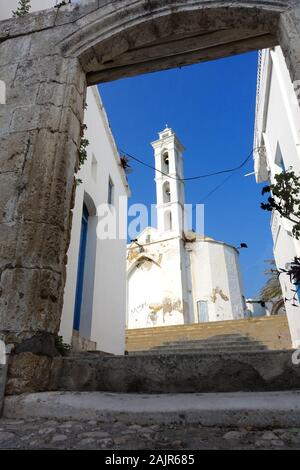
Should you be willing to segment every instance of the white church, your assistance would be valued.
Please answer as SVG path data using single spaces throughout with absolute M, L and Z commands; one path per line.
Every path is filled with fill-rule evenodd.
M 185 205 L 183 174 L 183 146 L 172 129 L 168 128 L 159 133 L 159 138 L 153 144 L 156 173 L 155 177 L 157 198 L 157 228 L 149 227 L 142 231 L 138 238 L 129 244 L 127 250 L 127 328 L 132 329 L 159 326 L 239 319 L 244 318 L 246 309 L 240 270 L 238 249 L 228 244 L 184 229 Z

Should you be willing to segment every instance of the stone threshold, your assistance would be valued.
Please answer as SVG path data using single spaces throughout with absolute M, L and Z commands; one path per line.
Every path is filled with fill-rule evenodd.
M 57 419 L 88 420 L 95 419 L 105 422 L 111 422 L 116 420 L 126 423 L 134 423 L 142 425 L 180 423 L 199 424 L 203 426 L 251 426 L 256 428 L 300 426 L 300 390 L 298 391 L 268 392 L 203 393 L 173 394 L 132 394 L 97 392 L 48 392 L 6 397 L 4 404 L 3 417 L 10 419 L 48 418 Z

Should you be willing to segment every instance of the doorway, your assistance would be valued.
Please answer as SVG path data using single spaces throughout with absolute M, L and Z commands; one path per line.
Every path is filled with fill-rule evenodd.
M 83 291 L 84 275 L 85 260 L 86 256 L 87 240 L 88 227 L 89 213 L 87 208 L 85 204 L 83 204 L 83 209 L 81 227 L 80 243 L 79 247 L 78 266 L 77 272 L 76 293 L 75 299 L 74 318 L 73 330 L 79 331 L 80 327 Z

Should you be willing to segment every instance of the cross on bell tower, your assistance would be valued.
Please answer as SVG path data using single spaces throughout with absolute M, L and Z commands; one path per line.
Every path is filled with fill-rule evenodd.
M 157 200 L 157 222 L 160 235 L 166 236 L 168 232 L 172 236 L 182 236 L 183 229 L 184 199 L 183 164 L 183 159 L 182 155 L 185 149 L 171 128 L 167 127 L 163 131 L 159 132 L 159 139 L 151 144 L 154 150 L 156 174 L 155 175 Z

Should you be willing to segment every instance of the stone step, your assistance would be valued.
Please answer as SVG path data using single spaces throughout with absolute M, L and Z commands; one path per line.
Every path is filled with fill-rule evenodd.
M 201 340 L 194 340 L 196 341 L 180 342 L 170 342 L 159 344 L 161 343 L 156 344 L 144 342 L 145 343 L 132 344 L 130 350 L 129 348 L 128 353 L 141 351 L 146 350 L 152 351 L 158 349 L 163 349 L 170 346 L 170 349 L 174 349 L 178 348 L 182 344 L 186 345 L 191 342 L 191 349 L 198 346 L 196 344 L 200 342 L 201 347 L 204 346 L 212 346 L 218 348 L 221 344 L 225 346 L 229 345 L 230 346 L 237 346 L 246 344 L 251 345 L 258 345 L 263 346 L 267 349 L 273 350 L 277 350 L 290 349 L 291 345 L 287 346 L 287 344 L 281 344 L 279 340 L 274 348 L 274 341 L 266 341 L 262 342 L 254 340 L 247 342 L 230 342 L 226 343 L 212 342 L 204 342 Z
M 151 331 L 155 331 L 157 334 L 161 332 L 163 333 L 167 330 L 171 332 L 176 332 L 183 329 L 186 331 L 206 330 L 223 329 L 228 329 L 231 331 L 235 328 L 243 329 L 246 328 L 246 329 L 250 326 L 264 325 L 265 324 L 269 326 L 273 323 L 285 325 L 287 323 L 287 319 L 286 315 L 277 315 L 279 316 L 264 317 L 252 318 L 236 320 L 216 321 L 204 323 L 198 323 L 179 325 L 173 325 L 154 327 L 143 328 L 133 329 L 127 330 L 127 334 L 130 335 L 138 334 L 139 335 L 143 334 L 147 334 Z
M 300 366 L 292 363 L 292 349 L 282 351 L 250 351 L 242 353 L 204 353 L 186 352 L 179 354 L 143 354 L 123 356 L 107 356 L 99 357 L 94 353 L 65 357 L 54 358 L 51 374 L 50 391 L 100 391 L 130 393 L 175 393 L 218 392 L 288 390 L 300 389 Z
M 222 343 L 237 344 L 243 344 L 245 343 L 260 342 L 248 336 L 230 335 L 221 335 L 219 336 L 215 336 L 210 338 L 198 339 L 189 340 L 189 339 L 182 340 L 178 340 L 164 343 L 164 344 L 169 345 L 175 345 L 173 346 L 179 345 L 183 343 L 194 344 L 202 343 L 203 344 L 218 344 Z
M 6 397 L 4 411 L 4 418 L 17 420 L 45 418 L 63 420 L 77 420 L 81 422 L 92 420 L 111 423 L 119 421 L 128 424 L 143 425 L 181 423 L 185 425 L 190 424 L 212 427 L 214 426 L 268 428 L 273 427 L 280 428 L 300 426 L 300 391 L 288 391 L 284 392 L 226 393 L 156 395 L 107 393 L 96 392 L 74 393 L 69 392 L 25 394 L 20 396 Z
M 167 343 L 153 348 L 150 350 L 161 350 L 165 349 L 176 350 L 177 348 L 182 349 L 210 349 L 229 348 L 227 349 L 234 348 L 238 348 L 245 349 L 250 348 L 254 346 L 260 347 L 266 349 L 265 345 L 257 341 L 239 342 L 208 342 L 197 341 L 193 342 L 189 342 Z
M 172 354 L 184 354 L 188 353 L 203 354 L 209 354 L 236 353 L 243 353 L 252 352 L 265 351 L 268 349 L 263 346 L 255 346 L 251 347 L 247 346 L 247 348 L 235 347 L 228 348 L 224 347 L 207 349 L 208 348 L 173 348 L 175 349 L 161 348 L 162 349 L 155 348 L 150 350 L 140 351 L 134 351 L 129 353 L 129 355 L 140 355 L 145 354 L 149 355 L 154 354 L 161 354 L 165 355 Z

